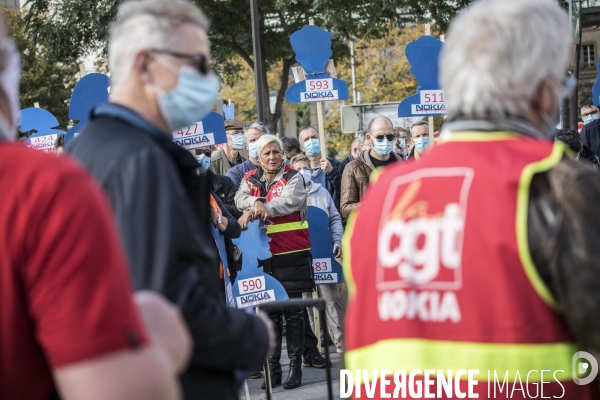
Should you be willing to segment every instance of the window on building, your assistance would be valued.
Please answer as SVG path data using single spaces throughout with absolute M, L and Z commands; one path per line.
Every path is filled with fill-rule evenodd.
M 584 44 L 583 46 L 582 44 L 583 60 L 583 67 L 586 68 L 595 68 L 596 66 L 596 61 L 595 48 L 594 44 Z

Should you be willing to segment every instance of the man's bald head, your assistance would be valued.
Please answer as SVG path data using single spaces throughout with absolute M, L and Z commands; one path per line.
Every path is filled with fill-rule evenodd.
M 372 134 L 374 129 L 388 128 L 393 131 L 393 125 L 392 123 L 387 117 L 383 116 L 379 116 L 374 118 L 368 123 L 367 133 Z

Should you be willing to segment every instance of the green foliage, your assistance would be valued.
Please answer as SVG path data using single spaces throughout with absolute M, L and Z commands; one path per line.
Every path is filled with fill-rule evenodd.
M 76 82 L 77 66 L 56 62 L 51 59 L 47 51 L 47 41 L 33 42 L 25 33 L 25 29 L 21 17 L 21 12 L 8 8 L 3 8 L 1 12 L 7 22 L 8 29 L 21 54 L 22 70 L 20 88 L 20 100 L 22 108 L 33 107 L 36 101 L 41 108 L 47 109 L 58 119 L 61 128 L 66 129 L 69 123 L 68 112 L 68 102 L 71 96 L 72 90 Z
M 288 38 L 313 18 L 316 25 L 335 33 L 332 39 L 333 58 L 338 61 L 348 57 L 348 48 L 344 41 L 349 38 L 374 39 L 386 36 L 393 27 L 400 26 L 407 21 L 427 21 L 434 20 L 442 31 L 446 29 L 451 18 L 471 0 L 455 0 L 451 2 L 444 0 L 375 0 L 371 1 L 355 0 L 259 0 L 259 7 L 262 54 L 264 93 L 269 93 L 272 87 L 267 81 L 267 71 L 273 72 L 275 67 L 278 71 L 276 108 L 274 113 L 270 113 L 268 97 L 263 100 L 267 115 L 266 122 L 274 132 L 276 122 L 283 113 L 285 91 L 289 84 L 289 69 L 296 62 Z M 102 49 L 106 55 L 107 31 L 110 22 L 115 18 L 119 0 L 101 0 L 97 1 L 81 0 L 28 0 L 26 22 L 31 39 L 36 43 L 49 42 L 49 55 L 56 60 L 76 63 L 86 55 Z M 232 85 L 242 77 L 241 71 L 246 67 L 253 69 L 253 58 L 249 0 L 193 0 L 211 20 L 210 40 L 215 69 L 227 84 Z

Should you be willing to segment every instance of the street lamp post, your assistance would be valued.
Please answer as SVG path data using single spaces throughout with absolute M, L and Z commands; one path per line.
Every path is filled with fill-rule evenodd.
M 263 101 L 264 97 L 262 81 L 262 64 L 260 38 L 258 7 L 258 0 L 250 0 L 252 36 L 253 42 L 254 66 L 256 94 L 257 115 L 258 121 L 265 122 L 265 114 Z

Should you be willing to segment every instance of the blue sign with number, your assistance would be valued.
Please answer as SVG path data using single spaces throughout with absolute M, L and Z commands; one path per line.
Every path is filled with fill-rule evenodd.
M 405 54 L 411 66 L 410 71 L 415 77 L 419 85 L 415 95 L 406 98 L 398 105 L 398 117 L 439 116 L 445 115 L 446 111 L 442 88 L 440 86 L 438 78 L 438 63 L 443 44 L 444 43 L 432 36 L 425 35 L 420 37 L 415 41 L 408 44 L 405 49 Z
M 317 207 L 307 206 L 308 214 L 309 233 L 311 244 L 311 254 L 313 258 L 313 272 L 316 285 L 344 283 L 342 267 L 335 259 L 333 249 L 333 237 L 329 229 L 329 216 L 325 211 Z
M 326 69 L 327 64 L 332 55 L 331 44 L 331 33 L 313 25 L 307 25 L 300 30 L 293 33 L 290 38 L 291 44 L 296 56 L 296 61 L 298 61 L 304 70 L 306 80 L 295 84 L 286 90 L 286 103 L 309 102 L 339 100 L 344 100 L 348 98 L 348 86 L 345 81 L 330 77 Z
M 219 144 L 227 142 L 227 139 L 224 122 L 225 123 L 224 117 L 215 112 L 209 112 L 209 114 L 200 121 L 190 126 L 180 129 L 173 133 L 173 141 L 180 146 L 188 150 Z
M 269 244 L 271 239 L 267 237 L 265 226 L 263 226 L 261 221 L 255 221 L 248 224 L 248 229 L 242 232 L 240 238 L 231 240 L 238 247 L 242 253 L 242 270 L 238 273 L 233 286 L 233 290 L 235 301 L 235 305 L 239 309 L 258 306 L 263 303 L 282 300 L 287 300 L 288 296 L 281 283 L 270 275 L 265 273 L 258 265 L 258 260 L 265 260 L 272 257 Z
M 25 140 L 24 145 L 39 150 L 50 151 L 54 151 L 54 144 L 58 136 L 65 133 L 63 130 L 57 129 L 59 123 L 55 116 L 47 110 L 40 108 L 31 107 L 19 111 L 19 125 L 22 132 L 27 132 L 33 130 L 37 131 Z
M 223 115 L 225 120 L 231 120 L 235 119 L 235 106 L 233 102 L 231 102 L 228 106 L 224 104 L 222 105 Z

